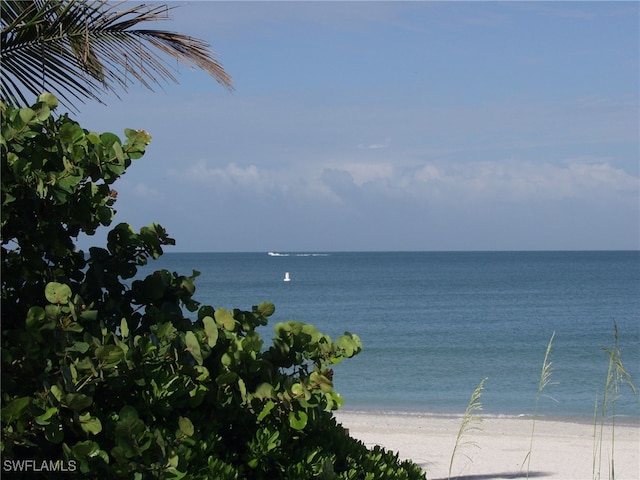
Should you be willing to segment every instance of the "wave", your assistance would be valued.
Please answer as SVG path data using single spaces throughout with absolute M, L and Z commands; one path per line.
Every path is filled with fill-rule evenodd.
M 294 254 L 288 253 L 282 253 L 269 251 L 268 254 L 269 256 L 280 257 L 296 256 L 297 257 L 318 257 L 329 256 L 329 254 L 327 253 L 292 253 Z

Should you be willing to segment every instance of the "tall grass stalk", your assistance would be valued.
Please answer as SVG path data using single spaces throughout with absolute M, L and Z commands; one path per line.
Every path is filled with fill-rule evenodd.
M 637 398 L 638 396 L 636 389 L 631 380 L 631 377 L 622 364 L 617 324 L 614 321 L 614 345 L 612 349 L 602 347 L 609 357 L 608 369 L 602 401 L 600 407 L 599 430 L 596 436 L 598 421 L 598 410 L 597 399 L 595 408 L 594 421 L 594 434 L 596 437 L 594 440 L 594 458 L 592 475 L 594 480 L 599 480 L 601 477 L 601 470 L 603 459 L 603 443 L 604 427 L 608 414 L 611 419 L 611 442 L 610 463 L 608 466 L 609 480 L 615 480 L 615 465 L 614 463 L 615 441 L 616 402 L 619 397 L 620 387 L 626 384 Z
M 485 382 L 489 377 L 485 377 L 479 384 L 473 392 L 462 419 L 461 425 L 457 435 L 453 451 L 451 456 L 448 474 L 448 479 L 451 480 L 451 474 L 455 457 L 459 450 L 466 446 L 471 446 L 479 448 L 478 443 L 471 441 L 462 441 L 462 438 L 469 432 L 475 430 L 481 430 L 480 424 L 482 423 L 482 418 L 475 412 L 482 411 L 481 397 Z M 468 459 L 471 460 L 469 456 L 465 454 Z
M 597 434 L 598 430 L 598 392 L 596 392 L 595 400 L 594 405 L 593 430 L 593 450 L 592 473 L 592 479 L 595 480 L 596 476 L 595 474 L 596 470 L 598 446 Z
M 553 397 L 543 394 L 546 387 L 553 384 L 557 384 L 557 382 L 551 382 L 551 378 L 553 370 L 552 365 L 554 364 L 550 360 L 550 355 L 552 348 L 553 341 L 555 336 L 555 331 L 554 331 L 548 343 L 545 354 L 539 382 L 536 398 L 533 417 L 529 450 L 522 465 L 527 464 L 526 477 L 528 480 L 530 471 L 530 464 L 533 448 L 533 443 L 540 399 L 545 396 L 557 402 Z

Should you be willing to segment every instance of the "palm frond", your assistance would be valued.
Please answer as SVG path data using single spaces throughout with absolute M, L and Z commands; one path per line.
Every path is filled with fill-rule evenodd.
M 139 5 L 123 8 L 125 2 L 110 5 L 104 0 L 32 0 L 28 1 L 4 0 L 2 4 L 1 33 L 2 71 L 1 94 L 3 99 L 18 104 L 28 103 L 25 97 L 36 96 L 44 91 L 56 93 L 68 105 L 74 100 L 91 99 L 101 101 L 100 94 L 106 92 L 116 93 L 121 89 L 125 91 L 135 81 L 150 89 L 165 82 L 176 82 L 176 67 L 169 60 L 176 60 L 193 69 L 202 69 L 228 90 L 233 90 L 231 78 L 215 58 L 210 46 L 206 41 L 186 35 L 162 30 L 136 29 L 142 23 L 167 20 L 171 9 L 165 5 Z

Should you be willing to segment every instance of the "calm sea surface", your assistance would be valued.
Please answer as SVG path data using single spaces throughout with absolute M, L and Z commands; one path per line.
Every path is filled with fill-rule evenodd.
M 551 416 L 592 418 L 597 395 L 600 400 L 607 375 L 608 357 L 602 347 L 614 347 L 614 321 L 618 326 L 623 365 L 640 389 L 640 251 L 624 252 L 505 252 L 431 253 L 427 252 L 333 253 L 282 253 L 276 257 L 265 253 L 168 253 L 150 266 L 152 270 L 163 268 L 185 274 L 200 270 L 195 298 L 202 303 L 218 307 L 247 309 L 265 300 L 277 305 L 270 324 L 292 319 L 311 323 L 334 338 L 346 331 L 358 334 L 365 346 L 360 354 L 335 366 L 335 384 L 349 410 L 425 411 L 439 413 L 462 413 L 479 381 L 488 376 L 482 400 L 485 414 L 532 415 L 545 351 L 551 335 L 556 332 L 551 355 L 553 366 L 552 383 L 543 392 L 554 398 L 541 398 L 538 413 Z M 636 398 L 626 386 L 621 386 L 616 404 L 617 413 L 640 419 L 640 409 Z M 272 327 L 268 325 L 262 334 L 270 338 Z M 291 282 L 283 282 L 285 272 L 290 272 Z

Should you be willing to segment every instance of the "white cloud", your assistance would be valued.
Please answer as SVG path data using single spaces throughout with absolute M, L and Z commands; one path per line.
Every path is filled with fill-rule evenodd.
M 128 183 L 124 180 L 116 185 L 116 190 L 119 191 L 120 196 L 126 196 L 130 195 L 137 198 L 141 198 L 147 200 L 156 200 L 162 197 L 160 191 L 143 182 L 139 181 L 134 183 Z
M 180 182 L 203 187 L 215 193 L 225 195 L 229 192 L 244 189 L 248 192 L 265 196 L 275 197 L 302 198 L 315 198 L 322 197 L 326 199 L 337 200 L 335 194 L 322 182 L 321 173 L 316 174 L 309 168 L 295 166 L 273 167 L 262 167 L 254 165 L 240 166 L 233 162 L 220 166 L 212 166 L 203 160 L 199 160 L 180 172 L 171 169 L 169 175 Z
M 382 179 L 390 181 L 397 177 L 396 167 L 389 163 L 375 163 L 355 162 L 353 163 L 346 163 L 339 166 L 335 165 L 332 167 L 348 172 L 351 176 L 353 178 L 354 184 L 360 187 L 367 183 Z
M 453 201 L 488 200 L 500 199 L 517 202 L 548 201 L 571 198 L 580 200 L 611 199 L 638 195 L 640 184 L 639 179 L 620 169 L 612 167 L 608 162 L 588 163 L 572 160 L 563 165 L 556 165 L 548 163 L 536 164 L 528 162 L 504 161 L 506 162 L 490 161 L 442 166 L 431 164 L 424 165 L 416 171 L 411 184 L 415 195 L 423 195 L 429 198 L 438 197 Z
M 389 147 L 391 143 L 389 139 L 388 139 L 383 142 L 379 143 L 363 144 L 358 144 L 357 147 L 359 149 L 371 150 L 375 150 L 387 148 Z
M 243 187 L 257 189 L 264 191 L 273 187 L 269 172 L 265 170 L 261 170 L 254 165 L 242 167 L 233 162 L 222 167 L 216 166 L 210 166 L 203 160 L 199 160 L 181 172 L 171 170 L 170 175 L 191 183 L 220 188 L 233 187 Z
M 172 176 L 183 183 L 200 185 L 222 195 L 242 189 L 273 200 L 278 198 L 347 203 L 366 194 L 368 198 L 405 198 L 411 201 L 458 205 L 487 201 L 507 201 L 516 203 L 545 202 L 572 199 L 583 201 L 636 201 L 640 191 L 640 179 L 614 166 L 604 159 L 582 159 L 568 159 L 563 164 L 537 163 L 516 160 L 448 163 L 428 162 L 411 166 L 403 165 L 399 162 L 330 162 L 308 165 L 302 163 L 275 168 L 259 167 L 254 165 L 242 166 L 232 163 L 222 166 L 211 166 L 201 159 L 181 172 L 173 172 Z

